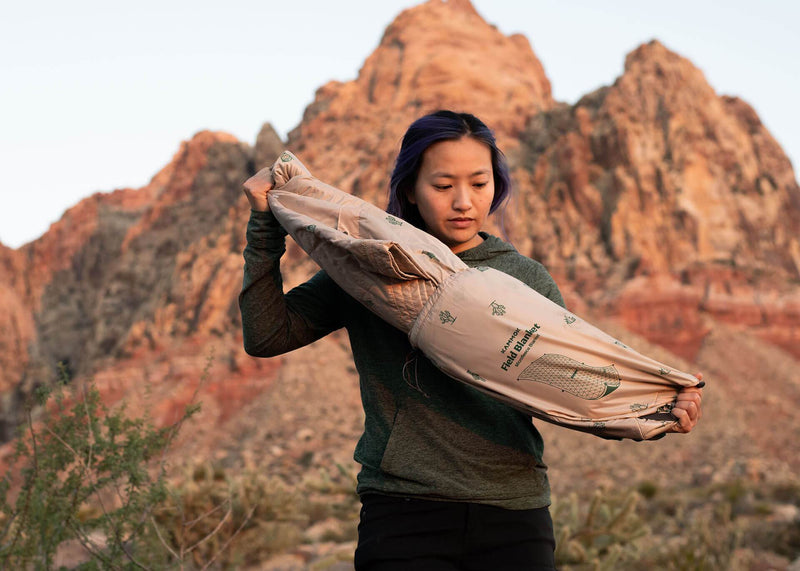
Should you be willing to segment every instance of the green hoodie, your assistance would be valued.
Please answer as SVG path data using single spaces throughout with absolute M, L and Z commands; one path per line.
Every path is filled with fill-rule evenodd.
M 261 357 L 274 356 L 302 347 L 342 327 L 347 328 L 358 374 L 366 424 L 353 456 L 361 465 L 357 490 L 359 494 L 378 493 L 438 500 L 476 502 L 512 509 L 531 509 L 549 505 L 550 497 L 541 436 L 528 416 L 438 371 L 425 356 L 411 348 L 406 334 L 380 319 L 342 290 L 323 270 L 284 295 L 278 260 L 285 251 L 285 232 L 271 213 L 252 211 L 247 230 L 243 287 L 239 297 L 246 353 Z M 518 253 L 509 243 L 482 232 L 484 243 L 456 255 L 469 266 L 489 266 L 514 276 L 561 306 L 565 305 L 556 284 L 541 264 Z

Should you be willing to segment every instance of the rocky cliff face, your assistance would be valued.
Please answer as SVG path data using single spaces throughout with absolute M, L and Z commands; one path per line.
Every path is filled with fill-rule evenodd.
M 718 96 L 693 64 L 654 41 L 627 55 L 624 74 L 611 85 L 586 96 L 573 106 L 564 106 L 535 116 L 528 125 L 517 164 L 532 176 L 520 193 L 533 195 L 531 207 L 549 212 L 545 224 L 519 222 L 521 234 L 531 237 L 531 249 L 553 266 L 568 272 L 604 273 L 616 263 L 636 264 L 637 274 L 681 271 L 699 265 L 726 265 L 748 270 L 775 271 L 784 277 L 800 277 L 798 235 L 791 230 L 800 227 L 800 192 L 789 160 L 747 104 L 739 99 Z
M 0 372 L 0 394 L 5 395 L 12 391 L 28 365 L 29 360 L 28 347 L 34 338 L 34 326 L 32 313 L 24 297 L 22 281 L 26 266 L 21 252 L 10 249 L 0 244 L 0 303 Z
M 253 149 L 222 133 L 201 132 L 183 144 L 170 163 L 142 190 L 125 189 L 109 194 L 96 194 L 68 211 L 44 236 L 15 252 L 5 250 L 2 303 L 14 310 L 3 314 L 9 325 L 0 342 L 11 350 L 1 353 L 9 365 L 3 367 L 0 382 L 7 389 L 4 404 L 6 435 L 22 411 L 21 400 L 36 386 L 57 379 L 60 364 L 77 377 L 96 373 L 123 361 L 150 363 L 154 355 L 172 357 L 186 341 L 201 345 L 226 336 L 228 347 L 242 344 L 234 339 L 239 328 L 235 289 L 240 285 L 244 227 L 249 212 L 243 207 L 240 184 L 252 171 Z M 203 356 L 198 354 L 193 373 L 203 370 Z M 268 154 L 270 145 L 260 145 L 259 152 Z M 234 368 L 236 357 L 229 358 L 223 357 Z
M 654 41 L 629 54 L 622 77 L 570 106 L 553 102 L 547 77 L 525 37 L 505 36 L 483 20 L 466 0 L 432 0 L 398 15 L 354 81 L 323 85 L 287 144 L 320 178 L 384 206 L 389 173 L 405 127 L 420 114 L 444 107 L 474 112 L 494 127 L 510 161 L 516 192 L 494 230 L 504 227 L 519 250 L 546 263 L 574 309 L 591 317 L 602 315 L 687 359 L 698 358 L 706 369 L 725 371 L 725 347 L 744 349 L 751 340 L 774 362 L 782 361 L 781 380 L 795 370 L 800 353 L 800 191 L 788 159 L 748 105 L 739 99 L 718 96 L 693 64 Z M 197 437 L 213 450 L 222 426 L 260 436 L 256 448 L 277 463 L 292 463 L 310 444 L 277 442 L 291 436 L 296 417 L 288 409 L 297 406 L 322 435 L 336 428 L 314 411 L 331 409 L 333 394 L 346 395 L 334 418 L 359 418 L 354 375 L 342 335 L 321 341 L 311 361 L 308 353 L 270 360 L 252 359 L 243 353 L 237 304 L 248 210 L 240 185 L 254 170 L 270 163 L 284 145 L 267 124 L 252 148 L 223 133 L 200 132 L 182 145 L 170 163 L 145 187 L 94 195 L 72 208 L 41 238 L 16 251 L 0 246 L 0 385 L 4 439 L 9 437 L 31 388 L 54 380 L 59 362 L 80 378 L 93 375 L 109 401 L 145 402 L 145 387 L 155 401 L 154 417 L 166 423 L 199 388 L 205 412 Z M 291 242 L 283 264 L 287 286 L 299 282 L 315 268 Z M 313 363 L 324 364 L 325 376 L 349 388 L 320 390 Z M 216 357 L 206 382 L 199 383 L 211 347 Z M 747 375 L 758 375 L 757 363 L 747 362 Z M 331 450 L 343 444 L 336 438 L 324 442 Z M 248 417 L 275 410 L 276 418 Z M 753 380 L 768 386 L 768 377 Z
M 800 191 L 789 160 L 747 103 L 738 99 L 718 96 L 693 64 L 654 40 L 627 55 L 624 74 L 611 85 L 584 96 L 575 106 L 560 106 L 531 118 L 514 161 L 517 168 L 518 193 L 508 213 L 513 234 L 521 248 L 622 319 L 631 328 L 691 359 L 708 331 L 707 317 L 756 327 L 789 350 L 798 348 L 796 299 L 791 293 L 799 276 Z

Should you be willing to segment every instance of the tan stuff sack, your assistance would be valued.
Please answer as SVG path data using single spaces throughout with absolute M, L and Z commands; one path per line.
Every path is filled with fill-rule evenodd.
M 699 385 L 698 379 L 642 355 L 554 303 L 515 278 L 489 267 L 469 268 L 438 239 L 360 199 L 315 179 L 295 156 L 285 151 L 271 168 L 276 187 L 267 194 L 271 211 L 294 240 L 348 293 L 393 326 L 407 332 L 411 343 L 448 375 L 481 390 L 533 416 L 566 427 L 610 437 L 648 439 L 665 432 L 678 422 L 670 412 L 680 388 Z

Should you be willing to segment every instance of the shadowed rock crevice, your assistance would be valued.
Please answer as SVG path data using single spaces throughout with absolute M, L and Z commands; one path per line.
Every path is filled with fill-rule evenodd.
M 102 364 L 129 355 L 126 345 L 135 323 L 154 323 L 160 309 L 180 292 L 185 293 L 187 284 L 181 283 L 176 273 L 179 257 L 204 240 L 208 248 L 195 254 L 193 262 L 206 256 L 216 258 L 213 248 L 220 234 L 231 242 L 230 221 L 224 214 L 231 208 L 238 209 L 241 199 L 241 182 L 248 174 L 247 164 L 251 161 L 251 150 L 239 143 L 216 142 L 207 146 L 204 166 L 194 176 L 188 193 L 172 202 L 168 194 L 180 183 L 181 171 L 175 173 L 162 192 L 157 206 L 135 212 L 106 205 L 99 205 L 95 230 L 69 261 L 68 267 L 55 273 L 43 290 L 38 310 L 34 315 L 35 341 L 30 348 L 30 364 L 5 412 L 14 418 L 3 418 L 4 425 L 10 427 L 19 422 L 24 409 L 21 404 L 36 386 L 53 382 L 58 378 L 58 363 L 69 363 L 72 375 L 89 376 Z M 178 318 L 186 322 L 185 333 L 190 334 L 197 329 L 203 299 L 207 297 L 217 272 L 212 272 L 204 283 L 199 284 L 201 304 Z M 152 341 L 155 333 L 144 327 L 141 336 Z M 146 231 L 136 232 L 136 227 L 143 222 L 147 223 Z M 215 264 L 218 270 L 224 263 L 219 259 Z

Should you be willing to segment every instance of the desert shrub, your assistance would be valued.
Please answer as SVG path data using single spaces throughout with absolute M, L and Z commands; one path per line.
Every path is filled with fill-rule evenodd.
M 245 519 L 249 504 L 258 502 L 250 497 L 263 491 L 249 489 L 244 502 L 234 503 L 230 495 L 211 495 L 204 500 L 207 509 L 190 521 L 184 520 L 178 538 L 163 533 L 157 522 L 158 518 L 176 504 L 177 493 L 166 480 L 167 452 L 184 423 L 200 410 L 195 394 L 176 423 L 160 428 L 155 427 L 148 415 L 131 417 L 123 405 L 112 409 L 104 405 L 93 382 L 71 383 L 66 370 L 62 368 L 60 383 L 53 387 L 41 387 L 27 408 L 27 423 L 20 428 L 10 468 L 0 480 L 0 569 L 53 569 L 57 563 L 59 550 L 67 546 L 79 548 L 81 555 L 73 555 L 69 563 L 79 569 L 128 569 L 211 568 L 236 535 L 236 531 L 217 537 L 227 520 Z M 224 480 L 222 472 L 198 470 L 190 480 L 200 482 Z M 271 530 L 288 545 L 296 541 L 295 533 Z M 207 380 L 213 360 L 213 352 L 208 358 L 197 389 Z M 205 560 L 197 556 L 201 545 L 209 557 Z M 34 407 L 43 412 L 34 420 Z M 195 502 L 200 502 L 198 493 L 193 496 Z
M 67 540 L 79 543 L 90 557 L 84 568 L 144 568 L 162 561 L 156 551 L 137 548 L 150 531 L 147 518 L 154 508 L 167 497 L 164 454 L 183 423 L 200 408 L 190 404 L 176 424 L 157 429 L 147 417 L 128 417 L 124 406 L 111 410 L 103 404 L 98 390 L 91 382 L 81 385 L 71 385 L 66 370 L 62 369 L 61 382 L 53 387 L 39 387 L 27 409 L 27 421 L 17 437 L 11 465 L 0 487 L 0 568 L 53 569 L 58 548 Z M 33 406 L 41 407 L 42 415 L 35 421 L 33 417 Z
M 358 513 L 354 474 L 340 466 L 333 473 L 321 468 L 316 476 L 310 467 L 303 479 L 293 485 L 259 471 L 231 471 L 210 463 L 194 464 L 168 481 L 166 453 L 183 423 L 200 409 L 192 403 L 175 424 L 157 429 L 147 415 L 132 418 L 122 406 L 111 409 L 105 406 L 94 383 L 72 384 L 64 373 L 63 382 L 51 389 L 40 389 L 28 410 L 28 421 L 18 437 L 12 466 L 0 481 L 0 569 L 53 569 L 66 546 L 77 548 L 81 554 L 71 556 L 70 565 L 83 569 L 220 569 L 255 564 L 275 554 L 290 550 L 306 540 L 303 533 L 312 524 L 334 517 L 346 523 L 335 536 L 337 540 L 354 538 Z M 212 360 L 210 356 L 200 384 L 206 380 Z M 34 421 L 34 406 L 43 411 Z
M 645 560 L 650 567 L 672 571 L 694 570 L 699 571 L 730 571 L 734 562 L 736 550 L 741 544 L 743 528 L 732 514 L 731 502 L 720 502 L 700 506 L 688 513 L 682 505 L 675 517 L 664 523 L 663 544 L 651 551 Z
M 800 520 L 789 521 L 782 520 L 774 521 L 767 521 L 757 526 L 743 537 L 744 545 L 751 548 L 775 553 L 793 561 L 800 557 Z
M 648 480 L 640 482 L 637 489 L 640 495 L 647 499 L 651 499 L 655 497 L 658 492 L 658 486 L 653 482 Z
M 632 491 L 624 494 L 615 494 L 597 490 L 587 506 L 580 502 L 577 494 L 572 494 L 564 500 L 556 503 L 553 508 L 556 542 L 556 563 L 567 569 L 589 569 L 593 570 L 619 569 L 623 563 L 636 560 L 639 552 L 637 540 L 648 534 L 650 530 L 636 512 L 638 497 L 637 493 Z
M 253 563 L 271 555 L 288 549 L 300 543 L 306 518 L 299 508 L 302 499 L 298 491 L 289 489 L 279 481 L 257 472 L 248 472 L 232 477 L 219 467 L 207 468 L 192 468 L 193 475 L 173 485 L 166 499 L 153 514 L 153 522 L 160 536 L 173 552 L 176 560 L 189 559 L 198 565 L 205 561 L 214 560 L 224 566 L 235 560 L 239 563 Z M 225 555 L 221 555 L 236 537 L 236 549 Z
M 190 561 L 197 565 L 211 561 L 223 568 L 235 568 L 242 565 L 254 565 L 274 555 L 288 551 L 303 543 L 305 528 L 330 516 L 352 523 L 336 536 L 324 536 L 323 540 L 348 540 L 355 537 L 358 498 L 354 491 L 353 476 L 342 467 L 332 476 L 327 470 L 321 469 L 318 476 L 310 475 L 294 486 L 258 470 L 228 471 L 218 466 L 204 464 L 187 467 L 183 478 L 173 484 L 167 498 L 153 513 L 153 522 L 160 537 L 172 550 L 176 561 Z

